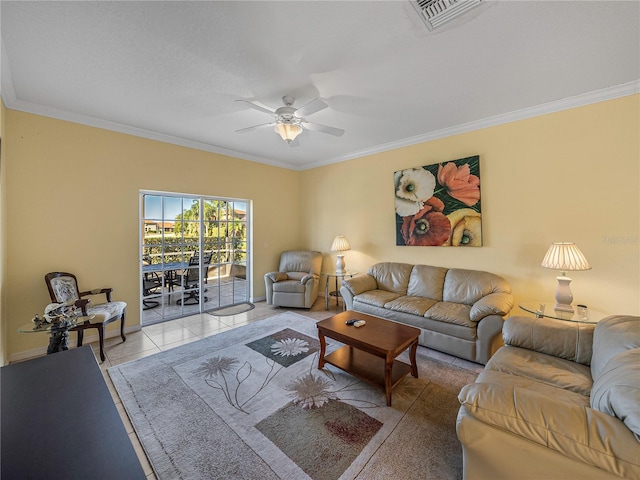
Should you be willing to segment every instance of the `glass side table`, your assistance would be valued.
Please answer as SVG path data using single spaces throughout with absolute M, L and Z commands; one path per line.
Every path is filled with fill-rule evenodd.
M 341 296 L 338 286 L 338 278 L 342 279 L 345 277 L 353 277 L 359 273 L 356 271 L 346 271 L 342 273 L 334 272 L 324 272 L 321 274 L 325 275 L 325 310 L 329 310 L 329 297 L 336 297 L 336 305 L 339 306 L 339 299 Z M 335 278 L 335 290 L 330 292 L 329 293 L 329 288 L 330 278 Z
M 543 317 L 566 321 L 586 323 L 596 323 L 603 318 L 609 315 L 608 314 L 587 308 L 584 308 L 574 305 L 574 312 L 569 312 L 557 310 L 553 308 L 555 301 L 553 300 L 547 303 L 541 302 L 524 302 L 518 305 L 520 309 L 533 314 L 538 318 L 543 318 Z
M 36 328 L 33 322 L 29 322 L 22 325 L 18 328 L 18 332 L 23 333 L 50 333 L 50 342 L 47 354 L 55 353 L 59 351 L 68 350 L 68 331 L 73 328 L 86 322 L 90 322 L 96 315 L 90 315 L 88 316 L 79 316 L 74 318 L 74 320 L 65 324 L 58 326 L 52 323 L 44 323 Z

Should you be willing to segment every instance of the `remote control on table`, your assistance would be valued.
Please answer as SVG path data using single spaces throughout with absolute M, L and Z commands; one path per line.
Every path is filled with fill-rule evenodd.
M 364 320 L 359 320 L 352 324 L 356 327 L 360 327 L 366 324 L 366 321 Z
M 354 325 L 357 321 L 357 319 L 350 319 L 345 322 L 346 325 Z

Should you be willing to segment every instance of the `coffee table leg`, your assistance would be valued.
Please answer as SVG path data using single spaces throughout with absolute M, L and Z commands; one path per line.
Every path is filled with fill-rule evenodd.
M 416 354 L 418 343 L 417 339 L 416 342 L 411 345 L 409 354 L 410 358 L 411 369 L 411 373 L 414 378 L 418 378 L 418 372 L 416 360 Z
M 391 406 L 392 377 L 392 369 L 394 358 L 388 355 L 387 354 L 385 364 L 385 386 L 386 398 L 387 406 Z
M 324 335 L 319 332 L 318 334 L 320 346 L 320 349 L 318 361 L 318 369 L 322 369 L 324 367 L 325 363 L 325 359 L 326 343 Z

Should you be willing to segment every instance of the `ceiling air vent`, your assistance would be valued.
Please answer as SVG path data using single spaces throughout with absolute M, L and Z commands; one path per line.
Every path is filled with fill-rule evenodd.
M 427 26 L 429 30 L 433 30 L 448 22 L 481 4 L 482 0 L 410 0 Z

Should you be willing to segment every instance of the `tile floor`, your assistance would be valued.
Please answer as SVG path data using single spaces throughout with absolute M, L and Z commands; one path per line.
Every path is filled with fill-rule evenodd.
M 150 295 L 147 299 L 161 304 L 157 306 L 143 311 L 142 314 L 143 323 L 150 324 L 156 323 L 168 318 L 183 317 L 195 314 L 199 312 L 199 304 L 192 304 L 193 300 L 189 299 L 187 304 L 178 305 L 176 301 L 181 298 L 181 287 L 174 287 L 171 293 L 167 293 L 163 296 Z M 242 279 L 233 278 L 233 280 L 225 279 L 219 283 L 212 280 L 207 284 L 205 297 L 207 298 L 205 305 L 207 309 L 213 309 L 246 301 L 246 281 Z
M 216 316 L 208 314 L 199 314 L 144 327 L 139 331 L 128 334 L 126 342 L 122 342 L 119 336 L 105 339 L 105 353 L 106 359 L 100 366 L 109 389 L 148 479 L 156 478 L 117 393 L 110 379 L 107 369 L 113 366 L 157 353 L 237 327 L 263 319 L 288 310 L 267 305 L 263 302 L 259 302 L 254 309 L 248 312 L 231 316 Z M 423 347 L 419 347 L 418 356 L 428 356 L 479 373 L 483 366 Z M 318 321 L 342 311 L 342 307 L 332 304 L 327 312 L 324 307 L 324 298 L 319 297 L 316 303 L 310 310 L 291 309 L 297 313 Z M 90 344 L 99 359 L 98 342 Z

